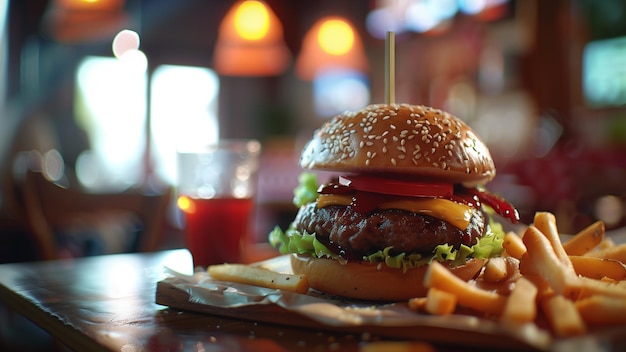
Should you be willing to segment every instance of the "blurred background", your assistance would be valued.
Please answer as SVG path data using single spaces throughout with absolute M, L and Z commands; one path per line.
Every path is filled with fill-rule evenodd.
M 173 201 L 156 208 L 164 209 L 159 234 L 147 247 L 141 247 L 141 239 L 109 236 L 116 229 L 139 233 L 149 225 L 116 213 L 62 225 L 66 237 L 54 239 L 57 253 L 42 256 L 36 228 L 53 225 L 32 225 L 40 214 L 30 214 L 35 204 L 61 205 L 68 196 L 56 195 L 45 203 L 43 190 L 29 197 L 28 174 L 33 170 L 44 174 L 46 179 L 81 194 L 110 195 L 137 192 L 160 196 L 176 184 L 175 150 L 182 145 L 212 141 L 222 138 L 257 138 L 263 146 L 255 237 L 261 243 L 276 224 L 284 227 L 293 217 L 292 190 L 301 171 L 297 163 L 302 146 L 316 127 L 334 114 L 384 101 L 385 32 L 396 32 L 396 101 L 433 106 L 451 112 L 468 122 L 489 145 L 499 174 L 487 188 L 518 206 L 524 222 L 529 222 L 537 209 L 555 212 L 561 232 L 572 233 L 601 218 L 610 230 L 625 225 L 626 157 L 626 0 L 373 0 L 267 1 L 247 3 L 219 0 L 0 0 L 0 206 L 0 262 L 95 254 L 127 250 L 150 250 L 182 246 Z M 72 233 L 96 230 L 108 239 L 78 245 Z M 114 42 L 116 34 L 129 29 Z

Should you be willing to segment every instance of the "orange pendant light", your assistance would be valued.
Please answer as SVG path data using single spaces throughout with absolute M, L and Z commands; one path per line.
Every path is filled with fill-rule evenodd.
M 45 31 L 54 39 L 61 42 L 72 43 L 109 40 L 118 32 L 130 23 L 129 16 L 125 13 L 124 8 L 125 0 L 55 0 L 50 2 L 44 18 L 43 26 Z
M 225 16 L 219 27 L 219 33 L 214 55 L 214 67 L 219 74 L 231 76 L 269 76 L 283 73 L 288 67 L 291 55 L 284 42 L 282 25 L 274 13 L 264 2 L 256 0 L 246 0 L 235 3 Z
M 117 11 L 122 9 L 124 5 L 124 0 L 56 0 L 55 2 L 58 7 L 68 10 L 92 10 L 113 11 Z
M 364 50 L 362 40 L 352 24 L 348 20 L 341 17 L 332 16 L 323 18 L 317 21 L 305 36 L 303 40 L 302 50 L 296 63 L 296 72 L 299 77 L 306 80 L 312 80 L 317 75 L 325 70 L 336 69 L 346 69 L 363 72 L 368 70 L 368 62 Z

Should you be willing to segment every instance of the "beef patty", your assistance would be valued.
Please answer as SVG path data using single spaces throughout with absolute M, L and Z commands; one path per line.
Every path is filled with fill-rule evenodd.
M 387 247 L 392 246 L 390 254 L 407 253 L 431 253 L 437 245 L 446 243 L 458 249 L 461 244 L 472 245 L 476 243 L 476 239 L 482 237 L 486 228 L 485 215 L 480 211 L 473 212 L 468 228 L 464 231 L 442 220 L 426 215 L 395 209 L 376 210 L 366 214 L 357 212 L 351 206 L 331 205 L 319 209 L 314 202 L 301 207 L 294 221 L 294 225 L 297 230 L 308 233 L 315 233 L 318 240 L 323 243 L 333 252 L 347 259 L 361 260 L 362 256 L 367 256 Z

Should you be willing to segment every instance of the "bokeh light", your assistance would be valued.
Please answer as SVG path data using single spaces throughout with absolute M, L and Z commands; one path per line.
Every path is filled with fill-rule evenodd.
M 329 20 L 322 24 L 318 36 L 319 44 L 323 50 L 332 55 L 337 55 L 337 56 L 346 54 L 352 47 L 354 42 L 354 33 L 350 25 L 344 21 L 337 19 Z
M 193 202 L 189 197 L 185 196 L 179 196 L 177 200 L 177 206 L 184 212 L 190 214 L 195 213 L 195 206 Z
M 242 38 L 253 41 L 261 39 L 267 35 L 269 30 L 269 14 L 264 4 L 258 1 L 245 1 L 238 7 L 235 17 L 235 28 L 237 32 Z

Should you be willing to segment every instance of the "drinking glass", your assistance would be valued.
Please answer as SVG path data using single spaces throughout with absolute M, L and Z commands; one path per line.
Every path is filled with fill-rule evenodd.
M 198 148 L 178 150 L 178 196 L 177 203 L 184 215 L 184 229 L 186 245 L 192 254 L 195 266 L 205 267 L 212 264 L 241 262 L 244 248 L 251 240 L 250 232 L 254 208 L 257 183 L 257 174 L 261 144 L 255 140 L 225 140 Z

